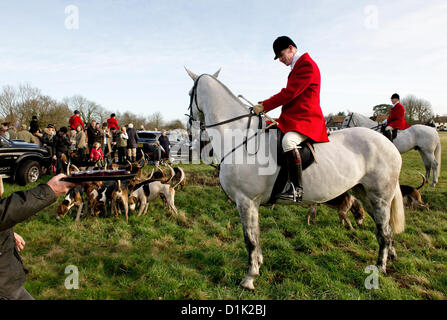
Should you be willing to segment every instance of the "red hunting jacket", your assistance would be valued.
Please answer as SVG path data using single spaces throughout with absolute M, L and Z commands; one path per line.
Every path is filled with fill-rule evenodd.
M 84 130 L 84 124 L 81 118 L 77 115 L 72 115 L 69 119 L 70 128 L 73 130 L 76 130 L 76 127 L 79 125 L 81 125 L 83 130 Z
M 91 159 L 95 161 L 103 160 L 103 156 L 102 149 L 100 149 L 92 148 L 90 155 L 90 159 Z
M 107 121 L 107 125 L 110 130 L 112 128 L 110 127 L 115 127 L 116 130 L 120 129 L 119 128 L 116 118 L 109 118 Z
M 398 103 L 393 107 L 391 109 L 390 114 L 388 118 L 387 119 L 387 125 L 399 130 L 404 130 L 410 127 L 410 125 L 406 122 L 405 117 L 405 110 L 402 104 Z
M 325 121 L 320 105 L 320 90 L 321 78 L 319 69 L 316 63 L 310 58 L 309 54 L 305 53 L 298 60 L 288 77 L 287 86 L 277 94 L 263 102 L 264 108 L 266 112 L 270 111 L 282 105 L 282 111 L 278 121 L 280 130 L 284 133 L 295 131 L 300 133 L 310 138 L 316 142 L 329 142 Z

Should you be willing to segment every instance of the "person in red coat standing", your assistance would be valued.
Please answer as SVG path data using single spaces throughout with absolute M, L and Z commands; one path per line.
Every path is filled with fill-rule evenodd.
M 258 103 L 252 110 L 257 114 L 270 111 L 282 105 L 281 115 L 278 120 L 278 127 L 285 134 L 282 140 L 282 146 L 285 153 L 289 175 L 290 185 L 287 191 L 278 195 L 277 198 L 284 200 L 288 200 L 298 202 L 302 200 L 303 193 L 302 180 L 302 167 L 300 154 L 298 148 L 299 144 L 309 138 L 316 142 L 329 142 L 325 121 L 320 105 L 320 90 L 321 78 L 319 69 L 317 65 L 311 58 L 308 53 L 300 54 L 297 51 L 297 46 L 289 37 L 283 36 L 277 38 L 273 44 L 273 48 L 275 55 L 274 60 L 278 59 L 287 66 L 291 66 L 291 71 L 288 77 L 287 86 L 277 94 L 268 99 Z
M 405 117 L 405 109 L 400 102 L 400 96 L 396 93 L 392 95 L 391 100 L 393 104 L 390 113 L 388 117 L 385 121 L 385 126 L 384 135 L 393 142 L 393 140 L 397 134 L 397 130 L 405 130 L 411 126 L 406 122 Z
M 107 121 L 108 130 L 109 128 L 111 131 L 112 126 L 113 128 L 114 126 L 115 130 L 119 130 L 118 122 L 117 121 L 115 117 L 116 116 L 113 112 L 110 117 Z
M 77 126 L 80 125 L 81 125 L 83 131 L 84 129 L 84 124 L 80 116 L 79 117 L 80 112 L 77 110 L 75 110 L 73 115 L 69 118 L 70 129 L 72 130 L 76 130 Z
M 104 160 L 103 159 L 103 153 L 101 148 L 101 144 L 99 142 L 95 142 L 93 145 L 93 147 L 90 154 L 90 160 L 95 162 Z

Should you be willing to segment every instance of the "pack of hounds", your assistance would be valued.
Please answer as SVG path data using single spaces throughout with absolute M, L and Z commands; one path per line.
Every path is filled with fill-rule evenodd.
M 77 208 L 76 221 L 83 215 L 90 213 L 91 216 L 106 216 L 110 215 L 119 216 L 124 211 L 126 222 L 128 222 L 129 211 L 138 211 L 137 216 L 147 213 L 151 201 L 161 197 L 164 204 L 172 214 L 179 215 L 175 206 L 175 189 L 180 187 L 182 191 L 186 183 L 186 175 L 181 167 L 172 167 L 167 163 L 164 171 L 160 166 L 156 166 L 149 175 L 143 176 L 143 169 L 146 165 L 146 161 L 142 159 L 133 163 L 129 162 L 125 165 L 112 164 L 112 169 L 125 169 L 136 175 L 134 179 L 121 181 L 91 182 L 79 185 L 71 189 L 57 209 L 57 219 L 61 219 L 74 208 Z M 358 227 L 363 224 L 365 211 L 359 201 L 351 194 L 347 192 L 323 204 L 337 210 L 341 225 L 346 224 L 352 231 L 354 228 L 348 216 L 348 212 L 352 213 Z M 429 210 L 428 206 L 422 201 L 420 190 L 427 182 L 425 176 L 419 173 L 423 179 L 421 185 L 415 188 L 407 185 L 400 185 L 405 207 L 413 210 L 418 209 Z M 315 224 L 318 204 L 310 205 L 307 215 L 307 224 Z M 70 163 L 66 163 L 68 175 L 70 170 L 93 170 L 97 167 L 88 168 L 84 167 L 78 168 Z
M 132 163 L 128 161 L 126 165 L 121 165 L 114 163 L 110 166 L 112 170 L 125 169 L 136 176 L 131 180 L 103 181 L 93 181 L 84 183 L 76 186 L 69 191 L 62 202 L 57 209 L 57 219 L 59 220 L 66 216 L 71 210 L 76 209 L 76 216 L 75 220 L 79 221 L 81 216 L 116 216 L 120 215 L 124 212 L 126 222 L 128 222 L 129 212 L 138 210 L 138 216 L 147 213 L 149 207 L 149 203 L 157 198 L 161 198 L 165 206 L 175 216 L 179 215 L 174 201 L 176 188 L 183 190 L 186 184 L 186 175 L 181 167 L 171 167 L 168 163 L 164 169 L 157 165 L 148 175 L 143 175 L 143 169 L 147 164 L 146 160 L 143 158 Z M 67 176 L 72 171 L 96 170 L 98 167 L 77 167 L 69 162 L 65 164 Z

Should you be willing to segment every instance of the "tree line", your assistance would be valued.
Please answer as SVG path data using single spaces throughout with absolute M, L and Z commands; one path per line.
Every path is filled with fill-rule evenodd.
M 18 126 L 21 124 L 29 124 L 34 115 L 38 117 L 40 127 L 46 127 L 49 123 L 54 124 L 58 127 L 67 126 L 69 117 L 73 114 L 74 110 L 79 110 L 82 121 L 86 124 L 94 120 L 100 123 L 106 122 L 112 112 L 97 103 L 86 98 L 81 95 L 74 95 L 59 101 L 49 96 L 43 94 L 39 88 L 32 87 L 28 82 L 24 84 L 20 84 L 16 87 L 9 85 L 3 86 L 0 92 L 0 119 L 5 122 L 9 122 L 11 126 Z M 165 121 L 161 112 L 156 112 L 146 117 L 127 111 L 123 112 L 115 111 L 116 117 L 120 125 L 134 124 L 134 128 L 139 129 L 142 125 L 146 130 L 163 129 L 169 130 L 178 128 L 185 129 L 185 126 L 181 120 Z
M 422 98 L 417 97 L 414 95 L 407 95 L 399 102 L 404 106 L 405 110 L 405 115 L 406 121 L 410 124 L 422 123 L 426 123 L 433 119 L 434 115 L 431 103 L 427 100 Z M 376 117 L 382 115 L 389 115 L 392 105 L 388 104 L 381 104 L 373 107 L 373 116 Z
M 410 124 L 427 123 L 432 120 L 435 116 L 433 112 L 432 105 L 428 100 L 411 95 L 406 95 L 400 102 L 405 108 L 405 117 L 406 121 Z M 388 116 L 390 112 L 392 105 L 390 104 L 381 104 L 373 107 L 373 119 L 375 119 L 379 116 Z M 336 113 L 331 113 L 325 118 L 329 118 L 333 116 L 347 116 L 350 112 L 348 109 L 347 112 L 343 111 Z

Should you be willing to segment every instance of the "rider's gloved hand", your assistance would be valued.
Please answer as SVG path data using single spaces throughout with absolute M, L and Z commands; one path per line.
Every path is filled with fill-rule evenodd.
M 264 112 L 264 107 L 262 103 L 260 103 L 256 105 L 253 108 L 253 112 L 257 115 L 258 115 L 263 112 Z

